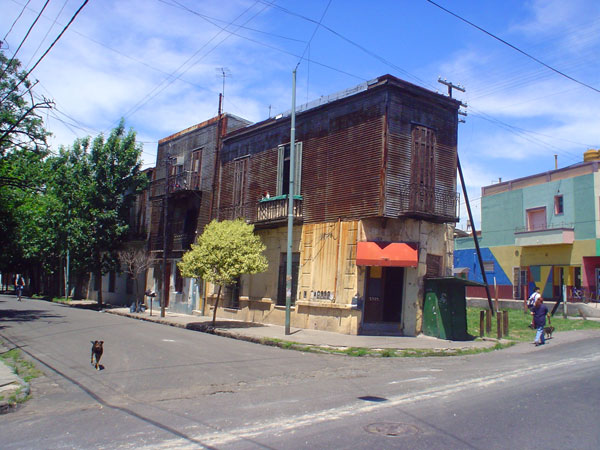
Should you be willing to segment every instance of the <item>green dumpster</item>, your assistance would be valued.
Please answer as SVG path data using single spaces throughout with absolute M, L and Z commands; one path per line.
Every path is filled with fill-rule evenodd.
M 481 284 L 460 278 L 454 277 L 437 277 L 425 279 L 425 297 L 423 315 L 423 334 L 449 340 L 468 340 L 466 312 L 466 303 L 465 286 L 469 285 L 476 286 L 482 286 Z

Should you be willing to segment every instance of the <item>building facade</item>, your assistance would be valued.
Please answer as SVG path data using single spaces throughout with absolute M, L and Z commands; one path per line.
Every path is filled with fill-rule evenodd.
M 150 214 L 149 251 L 155 259 L 155 265 L 147 272 L 146 289 L 157 292 L 156 303 L 162 302 L 173 312 L 191 313 L 198 308 L 200 296 L 203 292 L 203 286 L 196 286 L 194 280 L 185 280 L 181 277 L 176 264 L 201 232 L 212 217 L 211 211 L 216 200 L 216 186 L 218 182 L 219 164 L 218 154 L 223 136 L 236 129 L 249 125 L 250 122 L 229 114 L 222 114 L 160 140 L 158 146 L 156 167 L 151 185 L 149 202 Z M 165 279 L 167 286 L 162 286 Z
M 457 220 L 456 161 L 458 101 L 426 90 L 389 75 L 385 75 L 348 91 L 324 99 L 296 112 L 296 145 L 290 145 L 290 115 L 283 115 L 233 131 L 225 136 L 219 156 L 220 167 L 213 213 L 217 220 L 241 218 L 252 224 L 265 245 L 269 268 L 265 273 L 241 277 L 237 285 L 227 289 L 217 317 L 283 325 L 285 316 L 285 296 L 288 196 L 293 195 L 292 326 L 327 330 L 351 334 L 377 332 L 415 335 L 421 332 L 425 277 L 452 275 L 453 228 Z M 294 192 L 289 192 L 290 154 L 295 151 Z M 209 288 L 205 293 L 208 304 L 214 303 L 214 289 Z
M 600 175 L 598 171 L 600 156 L 596 150 L 585 152 L 584 162 L 568 167 L 483 187 L 480 246 L 487 279 L 490 285 L 496 284 L 500 298 L 513 299 L 526 299 L 535 284 L 540 287 L 544 298 L 560 298 L 565 285 L 568 301 L 597 298 L 600 274 Z M 482 282 L 481 270 L 474 250 L 472 237 L 462 237 L 455 240 L 454 269 L 468 274 L 468 278 L 474 281 Z M 466 292 L 473 296 L 485 296 L 483 289 L 469 287 Z

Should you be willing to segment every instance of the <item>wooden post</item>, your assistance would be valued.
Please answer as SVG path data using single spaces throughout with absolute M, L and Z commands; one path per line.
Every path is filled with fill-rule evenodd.
M 484 335 L 484 329 L 485 311 L 481 309 L 480 314 L 479 335 L 481 337 L 485 336 Z
M 504 311 L 503 314 L 503 334 L 504 336 L 508 336 L 509 332 L 509 322 L 508 311 Z
M 486 334 L 489 335 L 491 334 L 491 310 L 487 310 L 485 311 L 486 315 Z
M 500 339 L 502 338 L 502 318 L 500 312 L 499 312 L 496 317 L 497 321 L 497 338 Z

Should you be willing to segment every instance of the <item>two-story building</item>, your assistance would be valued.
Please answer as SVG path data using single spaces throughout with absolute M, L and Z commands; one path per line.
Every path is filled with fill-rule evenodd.
M 291 326 L 335 331 L 350 334 L 380 332 L 415 335 L 421 332 L 425 277 L 452 275 L 453 228 L 457 220 L 456 163 L 458 101 L 411 84 L 389 75 L 385 75 L 347 91 L 324 98 L 296 111 L 296 145 L 290 145 L 290 113 L 227 133 L 223 141 L 213 214 L 219 220 L 241 218 L 253 224 L 266 247 L 269 268 L 265 273 L 242 277 L 237 285 L 227 290 L 217 316 L 255 322 L 284 324 L 288 197 L 294 195 L 293 260 Z M 290 154 L 295 151 L 295 192 L 289 192 Z M 214 288 L 206 293 L 209 301 L 214 298 Z
M 149 250 L 156 261 L 152 269 L 147 272 L 146 288 L 157 292 L 156 302 L 164 301 L 164 305 L 174 312 L 190 313 L 198 308 L 200 297 L 203 293 L 203 285 L 195 286 L 195 280 L 183 280 L 176 265 L 212 217 L 211 210 L 216 200 L 215 189 L 219 167 L 218 154 L 223 136 L 236 129 L 249 125 L 250 122 L 230 114 L 221 114 L 208 120 L 183 130 L 160 140 L 158 146 L 156 167 L 150 190 L 150 221 Z M 166 289 L 163 289 L 163 279 L 166 279 Z
M 600 274 L 600 174 L 598 170 L 600 155 L 595 149 L 585 152 L 583 162 L 567 167 L 482 187 L 482 207 L 480 244 L 484 268 L 488 282 L 492 285 L 495 281 L 500 298 L 525 299 L 531 292 L 534 285 L 541 287 L 543 298 L 556 298 L 562 296 L 563 286 L 567 286 L 567 298 L 574 301 L 583 298 L 597 298 Z M 454 264 L 456 269 L 467 273 L 469 279 L 481 282 L 481 272 L 474 248 L 472 237 L 462 237 L 455 240 Z M 468 287 L 468 294 L 472 296 L 486 296 L 481 288 Z

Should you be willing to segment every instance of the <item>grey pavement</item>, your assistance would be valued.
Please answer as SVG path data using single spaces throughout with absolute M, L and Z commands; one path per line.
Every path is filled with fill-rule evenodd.
M 292 328 L 289 335 L 284 334 L 286 329 L 282 326 L 218 319 L 212 332 L 216 335 L 258 343 L 286 347 L 291 343 L 299 347 L 309 346 L 314 349 L 340 349 L 355 348 L 404 350 L 409 349 L 425 349 L 438 351 L 493 347 L 497 340 L 453 341 L 443 340 L 422 335 L 417 337 L 387 336 L 348 335 L 326 331 Z M 212 317 L 207 316 L 180 314 L 167 311 L 164 318 L 160 316 L 160 311 L 154 310 L 151 316 L 149 309 L 142 313 L 131 313 L 129 308 L 109 308 L 103 312 L 198 331 L 206 331 L 211 327 Z M 0 414 L 14 410 L 17 398 L 25 398 L 29 392 L 29 385 L 18 376 L 13 369 L 0 360 Z M 70 306 L 83 307 L 96 305 L 95 301 L 71 301 Z M 0 354 L 9 350 L 0 343 Z

